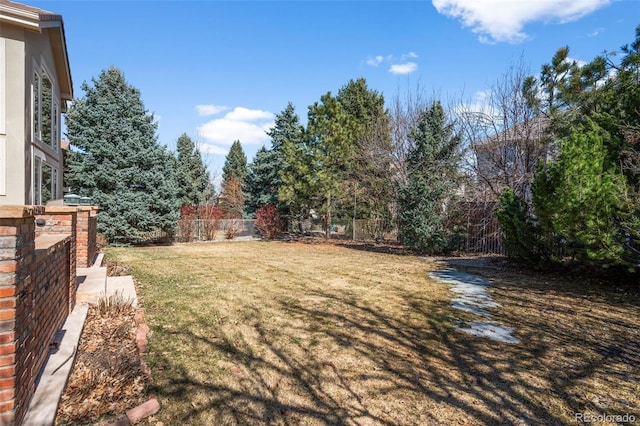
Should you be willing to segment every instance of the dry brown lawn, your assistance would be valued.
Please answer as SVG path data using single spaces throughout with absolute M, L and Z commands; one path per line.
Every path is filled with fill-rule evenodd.
M 512 345 L 472 336 L 453 329 L 458 319 L 474 319 L 451 308 L 449 287 L 429 279 L 428 272 L 448 266 L 444 263 L 364 245 L 318 244 L 295 242 L 230 242 L 184 244 L 162 247 L 108 249 L 108 258 L 131 266 L 152 332 L 150 351 L 146 357 L 162 409 L 155 418 L 165 424 L 219 425 L 288 424 L 408 425 L 580 424 L 574 414 L 614 416 L 628 414 L 640 421 L 640 298 L 637 293 L 551 277 L 524 274 L 489 268 L 473 269 L 477 262 L 458 262 L 456 267 L 483 274 L 496 282 L 489 292 L 502 307 L 492 310 L 493 318 L 514 329 L 522 344 Z

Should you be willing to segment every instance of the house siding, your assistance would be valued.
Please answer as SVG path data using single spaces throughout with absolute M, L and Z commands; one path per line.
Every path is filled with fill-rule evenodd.
M 5 134 L 4 141 L 6 158 L 4 171 L 6 182 L 6 190 L 4 195 L 0 195 L 0 204 L 25 204 L 26 200 L 25 191 L 26 179 L 25 166 L 27 162 L 30 170 L 30 162 L 25 154 L 27 150 L 25 130 L 27 126 L 26 117 L 27 108 L 24 85 L 25 75 L 25 63 L 24 30 L 10 25 L 0 25 L 0 37 L 4 40 L 5 64 L 5 76 L 4 80 L 5 86 Z
M 3 24 L 0 28 L 1 51 L 0 64 L 3 70 L 0 74 L 2 94 L 0 100 L 3 106 L 0 110 L 0 182 L 0 204 L 12 204 L 17 205 L 32 204 L 33 176 L 33 157 L 35 151 L 49 164 L 57 170 L 57 192 L 53 198 L 62 198 L 62 179 L 63 155 L 57 137 L 58 150 L 53 149 L 48 144 L 32 139 L 32 119 L 33 115 L 31 97 L 32 76 L 36 68 L 40 73 L 44 65 L 54 86 L 54 98 L 58 103 L 57 119 L 59 133 L 60 129 L 62 103 L 56 65 L 54 60 L 49 30 L 45 30 L 41 33 L 30 31 L 16 26 Z

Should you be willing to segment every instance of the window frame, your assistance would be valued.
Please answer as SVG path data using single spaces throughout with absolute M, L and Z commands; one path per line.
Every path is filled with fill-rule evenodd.
M 58 182 L 59 170 L 52 162 L 48 161 L 47 155 L 43 152 L 34 148 L 32 158 L 32 188 L 31 203 L 34 205 L 45 205 L 47 201 L 53 200 L 57 199 L 58 193 Z M 46 166 L 50 168 L 50 184 L 48 188 L 51 198 L 43 203 L 43 179 L 44 175 L 43 170 Z
M 31 139 L 32 143 L 39 143 L 43 146 L 46 146 L 54 152 L 59 152 L 60 148 L 60 138 L 61 134 L 60 125 L 60 103 L 57 94 L 57 86 L 50 69 L 42 57 L 40 61 L 33 59 L 33 71 L 31 77 Z M 49 82 L 51 87 L 50 92 L 51 96 L 48 100 L 50 103 L 50 120 L 47 124 L 43 123 L 43 104 L 46 100 L 44 99 L 43 80 L 46 78 Z M 49 124 L 48 140 L 44 140 L 43 126 Z
M 6 43 L 4 38 L 0 38 L 0 196 L 6 196 L 7 192 L 6 190 L 7 174 L 6 133 L 6 58 L 5 60 Z
M 33 70 L 31 76 L 31 142 L 41 141 L 41 117 L 40 108 L 41 76 L 38 71 L 38 67 L 35 61 L 34 62 Z

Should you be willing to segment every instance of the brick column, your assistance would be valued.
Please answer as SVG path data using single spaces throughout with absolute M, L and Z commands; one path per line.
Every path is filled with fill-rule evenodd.
M 34 389 L 29 389 L 29 385 L 21 387 L 18 385 L 31 382 L 26 376 L 33 373 L 16 367 L 24 363 L 23 356 L 18 356 L 19 348 L 26 343 L 21 340 L 21 336 L 27 336 L 25 340 L 34 338 L 23 333 L 33 325 L 28 321 L 19 324 L 17 318 L 29 318 L 29 311 L 32 304 L 32 295 L 30 291 L 32 273 L 35 266 L 35 222 L 34 215 L 44 213 L 44 207 L 12 206 L 0 206 L 0 424 L 7 425 L 20 424 L 26 412 L 28 401 Z
M 98 208 L 90 206 L 77 207 L 76 244 L 77 256 L 76 261 L 78 267 L 91 267 L 93 263 L 96 253 L 96 224 Z
M 81 267 L 85 267 L 77 262 L 79 247 L 77 241 L 78 220 L 80 215 L 79 208 L 74 206 L 46 206 L 44 214 L 36 215 L 36 238 L 45 235 L 68 235 L 72 236 L 70 247 L 69 263 L 70 267 L 69 276 L 69 312 L 75 308 L 76 292 L 79 284 L 76 278 L 76 266 Z

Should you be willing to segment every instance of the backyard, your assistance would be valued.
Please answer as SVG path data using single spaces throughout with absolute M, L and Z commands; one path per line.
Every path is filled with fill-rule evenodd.
M 474 314 L 453 310 L 448 285 L 429 279 L 429 272 L 448 267 L 447 261 L 414 256 L 392 247 L 304 242 L 223 242 L 135 248 L 108 248 L 108 260 L 130 266 L 152 335 L 145 358 L 153 376 L 153 387 L 162 408 L 155 418 L 165 424 L 339 424 L 368 425 L 463 424 L 474 425 L 580 424 L 576 416 L 603 416 L 604 424 L 615 424 L 615 416 L 631 415 L 640 420 L 640 298 L 636 289 L 608 287 L 560 277 L 517 272 L 502 262 L 456 259 L 455 268 L 484 275 L 494 282 L 488 293 L 502 306 L 490 310 L 494 319 L 514 329 L 519 344 L 502 343 L 455 330 L 459 320 L 473 320 Z

